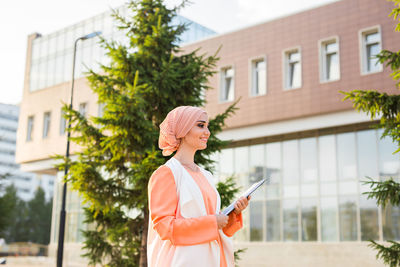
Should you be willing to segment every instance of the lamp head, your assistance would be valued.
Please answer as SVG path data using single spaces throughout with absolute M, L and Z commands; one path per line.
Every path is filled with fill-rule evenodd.
M 80 38 L 83 40 L 89 39 L 97 36 L 101 34 L 103 32 L 99 31 L 95 31 L 97 32 L 93 32 L 82 37 Z

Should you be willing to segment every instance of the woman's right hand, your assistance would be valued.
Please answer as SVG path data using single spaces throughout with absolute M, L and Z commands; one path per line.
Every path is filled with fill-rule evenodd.
M 222 229 L 223 228 L 227 225 L 229 217 L 223 214 L 217 214 L 215 215 L 217 220 L 218 229 Z

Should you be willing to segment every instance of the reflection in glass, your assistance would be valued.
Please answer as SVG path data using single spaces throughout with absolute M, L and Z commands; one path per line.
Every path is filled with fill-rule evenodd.
M 78 226 L 78 222 L 77 213 L 75 212 L 68 212 L 66 216 L 66 238 L 67 242 L 77 242 Z
M 250 161 L 250 182 L 253 183 L 260 180 L 261 179 L 265 176 L 264 172 L 265 166 L 264 145 L 262 144 L 258 145 L 250 146 L 250 155 L 249 153 Z
M 224 179 L 230 176 L 234 173 L 233 162 L 233 149 L 224 149 L 221 151 L 220 158 L 220 174 L 222 179 Z
M 321 198 L 320 202 L 321 216 L 321 240 L 324 241 L 337 241 L 337 217 L 336 219 L 337 213 L 337 198 L 336 196 L 334 197 L 325 197 Z
M 378 169 L 377 162 L 378 164 L 377 151 L 378 153 L 377 144 L 376 130 L 367 130 L 365 131 L 361 131 L 357 132 L 357 153 L 359 176 L 360 180 L 365 180 L 365 177 L 368 176 L 372 178 L 377 178 L 379 174 L 378 173 Z
M 56 51 L 59 52 L 63 52 L 65 48 L 65 44 L 66 30 L 64 29 L 60 31 L 59 31 L 57 35 L 57 39 L 56 44 L 57 42 Z
M 337 134 L 337 150 L 338 164 L 339 178 L 340 180 L 355 179 L 356 177 L 356 162 L 355 155 L 356 157 L 355 144 L 355 136 L 354 131 L 350 133 Z
M 298 241 L 298 200 L 296 199 L 287 199 L 282 201 L 283 217 L 283 237 L 284 241 Z
M 395 240 L 399 241 L 400 239 L 400 207 L 396 206 L 393 206 L 389 203 L 383 211 L 382 221 L 383 227 L 383 239 L 386 240 Z
M 55 68 L 54 73 L 55 71 L 54 78 L 54 82 L 55 84 L 59 84 L 59 83 L 63 82 L 64 70 L 64 56 L 57 56 L 56 59 L 55 64 Z
M 47 61 L 44 61 L 44 60 L 40 62 L 38 68 L 38 77 L 39 75 L 38 84 L 38 88 L 43 88 L 45 86 L 46 82 L 47 65 Z
M 358 184 L 357 181 L 340 181 L 339 184 L 339 194 L 343 195 L 344 194 L 354 194 L 352 195 L 358 194 L 358 187 L 357 189 Z
M 56 44 L 57 38 L 58 37 L 54 34 L 52 34 L 49 36 L 48 45 L 48 51 L 46 51 L 48 55 L 52 55 L 56 52 L 56 48 L 57 42 Z
M 77 48 L 76 53 L 75 73 L 74 74 L 76 79 L 82 76 L 82 72 L 84 71 L 83 56 L 83 49 L 81 46 Z
M 54 56 L 50 58 L 49 59 L 47 62 L 47 73 L 45 73 L 46 79 L 45 87 L 50 87 L 48 86 L 54 85 L 55 70 L 56 64 L 56 59 Z
M 31 91 L 35 91 L 37 89 L 38 85 L 39 73 L 38 64 L 33 64 L 32 66 L 31 64 L 30 75 L 30 89 Z
M 41 39 L 37 38 L 33 40 L 32 45 L 32 62 L 36 61 L 40 56 L 40 45 Z
M 248 186 L 248 178 L 249 166 L 248 161 L 249 157 L 248 153 L 248 147 L 239 147 L 234 149 L 234 169 L 235 175 L 239 180 L 239 184 L 243 186 Z
M 299 182 L 299 169 L 298 148 L 298 144 L 297 140 L 289 140 L 291 141 L 287 141 L 283 142 L 283 183 L 286 184 L 298 184 Z
M 287 80 L 287 88 L 296 88 L 301 86 L 301 73 L 300 56 L 300 52 L 296 51 L 287 54 L 287 74 L 285 75 L 288 75 Z
M 43 61 L 43 57 L 44 59 L 48 54 L 48 36 L 43 36 L 45 37 L 41 37 L 40 48 L 40 57 Z
M 317 150 L 316 139 L 314 138 L 307 138 L 303 139 L 300 139 L 300 157 L 301 179 L 302 183 L 307 182 L 316 182 L 318 173 L 317 168 Z
M 304 197 L 316 197 L 317 195 L 317 184 L 301 184 L 301 196 Z
M 234 98 L 234 72 L 233 68 L 226 68 L 228 69 L 223 69 L 221 72 L 222 80 L 221 97 L 221 101 L 232 101 Z
M 250 146 L 249 149 L 250 170 L 249 177 L 249 184 L 252 184 L 264 178 L 265 176 L 266 169 L 265 164 L 265 160 L 264 151 L 265 145 L 261 144 L 263 145 L 258 145 Z M 265 193 L 265 186 L 261 186 L 253 195 L 253 199 L 255 200 L 260 199 L 264 199 Z
M 317 239 L 317 201 L 316 197 L 311 199 L 302 199 L 301 206 L 301 227 L 302 241 L 316 241 Z
M 73 51 L 72 50 L 68 50 L 64 56 L 64 67 L 65 71 L 64 72 L 64 76 L 63 80 L 66 81 L 67 81 L 71 80 L 72 74 L 73 55 Z
M 257 201 L 254 201 L 250 202 L 250 240 L 253 241 L 262 241 L 263 231 L 263 202 Z
M 267 235 L 267 241 L 279 241 L 281 240 L 280 231 L 280 202 L 281 201 L 277 200 L 266 201 L 267 209 L 266 223 Z
M 325 44 L 325 75 L 326 75 L 325 79 L 328 80 L 335 80 L 339 78 L 339 65 L 338 48 L 338 44 L 335 39 L 335 41 L 334 42 L 328 43 Z
M 241 183 L 237 184 L 247 187 L 250 182 L 264 175 L 271 177 L 271 182 L 266 187 L 267 192 L 253 203 L 244 219 L 248 228 L 239 235 L 242 241 L 252 240 L 257 241 L 298 241 L 301 234 L 301 241 L 313 241 L 320 240 L 324 242 L 351 241 L 375 239 L 379 240 L 378 208 L 373 200 L 368 200 L 361 193 L 370 189 L 359 184 L 360 180 L 365 176 L 381 176 L 385 179 L 394 176 L 397 180 L 399 176 L 399 156 L 392 154 L 396 147 L 390 139 L 377 140 L 377 130 L 364 130 L 353 132 L 326 136 L 235 148 L 223 151 L 224 155 L 219 161 L 221 169 L 226 168 L 234 170 Z M 387 240 L 391 239 L 400 240 L 400 208 L 389 206 L 382 212 L 383 239 Z M 320 225 L 321 235 L 318 238 L 317 221 Z M 316 183 L 319 179 L 313 173 L 320 173 L 320 184 Z M 318 188 L 320 195 L 318 200 Z
M 220 160 L 220 156 L 221 152 L 215 152 L 209 155 L 209 159 L 213 161 L 213 164 L 211 165 L 211 169 L 214 176 L 215 177 L 221 177 L 220 174 L 220 164 L 219 166 Z M 104 112 L 104 108 L 105 104 L 99 104 L 99 117 L 102 117 Z M 101 115 L 100 113 L 101 111 Z
M 361 234 L 361 241 L 374 240 L 379 240 L 378 215 L 378 209 L 375 200 L 371 199 L 367 199 L 367 195 L 360 195 L 360 212 Z
M 275 143 L 270 143 L 266 145 L 266 162 L 267 170 L 266 177 L 269 177 L 270 179 L 269 183 L 266 188 L 267 192 L 267 198 L 278 198 L 280 195 L 280 183 L 282 170 L 281 159 L 281 142 Z
M 397 150 L 396 146 L 389 137 L 384 137 L 386 138 L 381 139 L 380 138 L 378 142 L 379 146 L 379 175 L 381 180 L 385 180 L 391 177 L 395 178 L 399 178 L 399 154 L 393 154 L 393 152 Z M 378 134 L 380 137 L 383 131 L 379 131 Z
M 328 183 L 324 183 L 320 184 L 320 192 L 321 196 L 324 196 L 337 195 L 337 186 L 336 182 L 330 182 Z
M 86 229 L 87 224 L 85 223 L 84 223 L 86 219 L 83 211 L 80 211 L 78 214 L 78 233 L 77 242 L 81 243 L 85 241 L 85 236 L 84 236 L 82 231 L 85 231 Z
M 318 136 L 319 158 L 319 166 L 320 180 L 321 182 L 328 181 L 336 181 L 336 158 L 335 139 L 334 135 L 328 135 L 319 137 Z
M 377 71 L 381 70 L 381 65 L 376 57 L 376 55 L 380 52 L 381 48 L 380 39 L 380 33 L 378 32 L 373 32 L 375 33 L 365 34 L 366 51 L 367 67 L 367 71 L 371 72 L 373 71 Z
M 252 94 L 255 95 L 262 95 L 266 93 L 266 62 L 263 60 L 253 61 L 252 72 Z
M 340 241 L 353 241 L 357 240 L 357 210 L 356 197 L 339 197 L 339 216 L 340 236 Z

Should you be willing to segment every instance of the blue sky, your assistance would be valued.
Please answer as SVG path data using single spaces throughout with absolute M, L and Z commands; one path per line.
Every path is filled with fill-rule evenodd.
M 2 64 L 0 64 L 0 103 L 17 104 L 21 101 L 22 97 L 26 55 L 27 35 L 36 32 L 43 34 L 47 34 L 96 15 L 115 7 L 121 6 L 127 0 L 13 0 L 2 4 L 0 11 L 0 57 Z M 181 12 L 182 15 L 218 32 L 223 33 L 235 30 L 314 7 L 334 2 L 339 0 L 209 0 L 191 0 L 192 4 L 187 5 Z M 167 6 L 175 5 L 181 1 L 178 0 L 166 0 Z

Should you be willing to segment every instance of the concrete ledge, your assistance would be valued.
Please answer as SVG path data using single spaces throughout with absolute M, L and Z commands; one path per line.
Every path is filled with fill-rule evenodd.
M 241 259 L 239 263 L 239 267 L 321 267 L 342 267 L 346 266 L 357 267 L 385 267 L 382 261 L 376 259 L 376 251 L 369 247 L 367 242 L 351 242 L 329 243 L 275 243 L 247 243 L 235 243 L 235 249 L 244 248 L 248 249 L 240 255 Z

